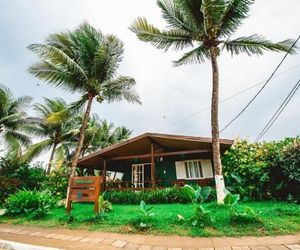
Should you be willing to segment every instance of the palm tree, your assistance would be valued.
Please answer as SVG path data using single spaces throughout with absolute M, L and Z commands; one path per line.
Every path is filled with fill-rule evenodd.
M 46 173 L 48 174 L 50 173 L 54 158 L 56 156 L 57 161 L 62 161 L 64 158 L 64 147 L 63 143 L 69 140 L 76 135 L 77 131 L 73 126 L 72 116 L 68 106 L 64 100 L 59 98 L 52 99 L 44 98 L 45 104 L 35 104 L 34 109 L 37 114 L 39 122 L 27 127 L 27 131 L 31 134 L 35 136 L 43 139 L 43 140 L 32 145 L 27 148 L 24 155 L 22 157 L 23 161 L 30 161 L 44 152 L 51 150 L 51 151 Z M 64 113 L 64 115 L 59 117 L 59 119 L 55 120 L 53 119 L 53 115 L 58 113 Z
M 123 126 L 119 127 L 116 127 L 113 123 L 109 123 L 105 120 L 103 120 L 99 121 L 97 117 L 98 116 L 94 116 L 87 130 L 86 137 L 90 139 L 85 141 L 83 148 L 82 155 L 83 156 L 87 153 L 91 153 L 96 151 L 97 150 L 119 143 L 129 138 L 132 133 L 132 131 L 127 128 Z
M 129 138 L 132 133 L 132 131 L 127 128 L 123 126 L 117 127 L 112 123 L 110 123 L 105 120 L 99 120 L 99 117 L 94 113 L 89 119 L 85 133 L 83 144 L 81 151 L 81 157 L 85 156 L 88 153 L 92 153 L 96 151 L 112 145 L 123 141 Z M 74 145 L 78 141 L 79 133 L 79 129 L 78 130 L 78 137 L 74 137 L 73 140 L 69 141 L 66 146 L 68 146 L 69 150 L 75 149 Z M 79 128 L 80 124 L 82 124 L 83 116 L 84 115 L 80 114 L 74 119 L 74 126 Z
M 175 66 L 192 63 L 202 63 L 207 59 L 211 61 L 212 73 L 211 122 L 213 157 L 218 203 L 222 203 L 224 196 L 224 183 L 220 156 L 219 135 L 218 109 L 219 95 L 219 75 L 217 59 L 221 51 L 225 49 L 233 55 L 237 55 L 241 53 L 262 55 L 264 50 L 277 52 L 289 50 L 294 41 L 290 40 L 274 43 L 256 34 L 232 39 L 231 37 L 248 15 L 250 5 L 255 1 L 251 0 L 158 0 L 157 3 L 162 12 L 162 16 L 166 21 L 168 25 L 168 30 L 160 30 L 147 22 L 146 18 L 138 17 L 133 23 L 130 28 L 137 36 L 142 41 L 151 43 L 158 48 L 166 50 L 172 47 L 177 51 L 189 47 L 193 47 L 191 51 L 186 52 L 180 59 L 174 62 Z M 289 51 L 294 53 L 294 50 Z
M 3 85 L 0 85 L 0 138 L 3 140 L 10 150 L 20 149 L 21 146 L 28 146 L 31 142 L 30 138 L 24 132 L 25 127 L 32 122 L 32 119 L 27 116 L 26 110 L 29 106 L 32 98 L 28 96 L 23 96 L 16 99 L 11 91 L 11 90 Z
M 123 44 L 115 35 L 105 35 L 87 23 L 83 23 L 75 31 L 71 31 L 49 35 L 44 44 L 33 44 L 29 46 L 29 49 L 38 55 L 41 60 L 30 67 L 30 72 L 41 80 L 45 80 L 48 83 L 72 92 L 79 92 L 82 96 L 77 105 L 86 105 L 83 121 L 80 131 L 80 135 L 71 166 L 71 176 L 74 176 L 84 139 L 85 131 L 89 119 L 92 103 L 94 99 L 101 103 L 104 101 L 110 102 L 123 100 L 124 99 L 132 103 L 140 103 L 139 97 L 133 88 L 135 84 L 135 80 L 131 77 L 123 76 L 116 77 L 117 69 L 124 53 Z

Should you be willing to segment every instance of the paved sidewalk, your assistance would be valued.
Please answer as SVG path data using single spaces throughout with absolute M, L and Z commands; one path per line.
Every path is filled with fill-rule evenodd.
M 75 230 L 48 228 L 44 228 L 28 226 L 20 226 L 4 224 L 0 224 L 0 239 L 31 244 L 64 249 L 127 249 L 150 250 L 194 250 L 198 249 L 203 250 L 300 250 L 300 235 L 294 235 L 270 237 L 246 237 L 234 238 L 229 237 L 197 238 L 173 236 L 158 236 L 131 234 L 133 235 L 99 232 L 95 232 L 79 230 Z

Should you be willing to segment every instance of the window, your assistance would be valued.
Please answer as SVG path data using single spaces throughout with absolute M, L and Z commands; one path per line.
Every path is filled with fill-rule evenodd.
M 186 178 L 188 179 L 203 178 L 203 173 L 202 168 L 201 161 L 197 160 L 193 161 L 186 161 L 184 162 L 185 166 Z

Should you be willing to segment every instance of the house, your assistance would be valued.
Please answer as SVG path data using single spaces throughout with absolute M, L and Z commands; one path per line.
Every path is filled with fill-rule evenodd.
M 141 135 L 127 140 L 123 142 L 106 148 L 79 159 L 78 167 L 82 169 L 95 169 L 102 170 L 103 181 L 105 189 L 116 189 L 120 190 L 127 189 L 132 189 L 137 190 L 158 187 L 164 187 L 176 184 L 180 186 L 189 183 L 196 183 L 200 185 L 209 185 L 213 181 L 214 173 L 212 165 L 212 142 L 211 138 L 207 138 L 191 136 L 174 135 L 153 133 L 146 133 Z M 106 171 L 110 171 L 122 173 L 122 180 L 114 181 L 115 180 L 106 181 Z M 220 139 L 221 155 L 233 144 L 233 140 L 224 139 Z

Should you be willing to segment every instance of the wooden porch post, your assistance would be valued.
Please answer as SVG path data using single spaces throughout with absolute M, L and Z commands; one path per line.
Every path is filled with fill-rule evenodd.
M 152 187 L 154 187 L 155 189 L 156 183 L 155 170 L 155 166 L 154 151 L 154 145 L 155 144 L 151 143 L 151 177 Z
M 105 159 L 103 164 L 102 179 L 102 184 L 103 182 L 102 186 L 102 188 L 103 186 L 102 191 L 105 191 L 106 185 L 106 174 L 107 162 Z

